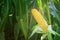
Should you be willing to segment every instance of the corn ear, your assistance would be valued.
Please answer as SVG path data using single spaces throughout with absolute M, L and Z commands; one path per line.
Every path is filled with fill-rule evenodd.
M 31 10 L 32 14 L 37 22 L 41 27 L 44 31 L 47 31 L 47 27 L 48 25 L 46 21 L 41 14 L 41 13 L 38 12 L 37 9 L 33 9 Z

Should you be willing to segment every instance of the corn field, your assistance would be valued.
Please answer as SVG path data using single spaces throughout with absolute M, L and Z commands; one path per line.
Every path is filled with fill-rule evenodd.
M 60 0 L 0 0 L 0 40 L 60 40 Z

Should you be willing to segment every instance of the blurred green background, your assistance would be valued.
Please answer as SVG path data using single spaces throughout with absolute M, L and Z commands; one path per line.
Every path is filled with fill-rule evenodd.
M 0 40 L 40 40 L 41 34 L 34 34 L 33 37 L 32 37 L 29 39 L 28 39 L 30 35 L 32 32 L 32 27 L 36 24 L 37 24 L 31 13 L 31 9 L 34 8 L 35 8 L 40 11 L 47 22 L 47 23 L 52 25 L 53 30 L 59 33 L 60 33 L 60 0 L 0 0 Z M 60 37 L 58 36 L 51 35 L 53 36 L 50 36 L 54 39 L 52 40 L 60 40 Z M 44 39 L 47 40 L 47 39 L 48 38 Z

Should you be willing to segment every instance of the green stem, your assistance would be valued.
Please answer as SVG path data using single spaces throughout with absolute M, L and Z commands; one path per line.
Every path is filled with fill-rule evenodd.
M 49 31 L 47 36 L 48 38 L 48 40 L 53 40 L 52 37 L 51 33 Z
M 49 9 L 48 5 L 49 7 L 48 2 L 48 0 L 47 0 L 46 4 L 48 16 L 48 21 L 50 26 L 51 24 L 51 18 Z M 53 40 L 52 37 L 51 33 L 48 31 L 48 37 L 47 35 L 48 39 L 49 40 Z
M 48 17 L 49 24 L 51 24 L 51 18 L 49 9 L 48 5 L 49 6 L 47 1 L 46 5 L 47 9 Z

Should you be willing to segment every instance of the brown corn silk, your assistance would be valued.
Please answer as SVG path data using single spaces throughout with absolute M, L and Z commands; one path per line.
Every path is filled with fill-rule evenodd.
M 37 22 L 41 27 L 44 31 L 47 31 L 47 27 L 48 25 L 46 21 L 41 14 L 41 13 L 38 12 L 37 9 L 33 9 L 31 10 L 32 14 Z

